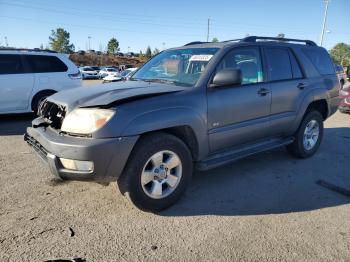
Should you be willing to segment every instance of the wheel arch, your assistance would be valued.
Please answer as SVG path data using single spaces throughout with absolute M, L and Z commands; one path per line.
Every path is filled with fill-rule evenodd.
M 35 105 L 36 104 L 34 104 L 37 98 L 43 95 L 51 95 L 57 92 L 56 90 L 52 89 L 43 89 L 45 90 L 41 90 L 35 94 L 32 98 L 31 103 L 31 109 L 33 110 Z
M 206 123 L 202 117 L 199 114 L 188 108 L 168 108 L 170 109 L 150 112 L 143 114 L 132 120 L 122 132 L 122 136 L 138 135 L 143 136 L 150 133 L 159 132 L 167 133 L 175 136 L 182 140 L 189 148 L 194 160 L 198 160 L 204 157 L 209 153 L 209 149 L 207 135 L 207 128 Z
M 298 128 L 305 115 L 311 110 L 314 109 L 318 111 L 322 114 L 323 120 L 325 120 L 329 115 L 330 110 L 329 109 L 329 105 L 328 101 L 329 99 L 327 90 L 323 89 L 324 88 L 320 88 L 314 90 L 306 95 L 301 103 L 293 126 L 291 130 L 293 134 Z

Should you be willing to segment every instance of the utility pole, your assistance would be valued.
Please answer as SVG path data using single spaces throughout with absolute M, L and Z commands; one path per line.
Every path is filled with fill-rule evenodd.
M 8 40 L 6 35 L 4 38 L 5 42 L 5 46 L 8 47 Z
M 91 36 L 88 36 L 88 49 L 91 50 L 91 44 L 90 46 L 91 42 Z
M 323 45 L 324 35 L 326 27 L 327 17 L 328 11 L 328 7 L 330 0 L 324 0 L 325 4 L 325 8 L 323 21 L 322 30 L 320 38 L 320 46 L 322 46 Z
M 209 38 L 210 28 L 210 18 L 208 18 L 207 23 L 207 42 L 209 42 Z

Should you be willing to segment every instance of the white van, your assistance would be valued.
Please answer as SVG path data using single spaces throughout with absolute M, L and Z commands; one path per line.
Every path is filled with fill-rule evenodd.
M 40 103 L 47 97 L 59 91 L 81 86 L 81 75 L 78 69 L 72 61 L 65 55 L 50 51 L 46 51 L 23 49 L 0 49 L 0 114 L 32 112 L 36 112 Z

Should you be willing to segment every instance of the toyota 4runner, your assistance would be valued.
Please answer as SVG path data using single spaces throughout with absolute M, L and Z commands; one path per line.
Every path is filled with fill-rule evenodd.
M 80 88 L 60 92 L 46 99 L 39 108 L 39 116 L 26 131 L 25 140 L 46 162 L 54 176 L 64 179 L 106 182 L 117 181 L 120 191 L 125 195 L 140 209 L 155 212 L 168 207 L 176 202 L 184 192 L 190 181 L 193 169 L 208 170 L 249 155 L 283 146 L 294 156 L 304 158 L 312 156 L 319 148 L 323 135 L 323 122 L 338 109 L 340 84 L 329 55 L 325 49 L 308 40 L 286 39 L 263 37 L 248 37 L 243 39 L 214 43 L 193 42 L 181 47 L 164 51 L 154 57 L 138 70 L 126 81 L 88 88 Z

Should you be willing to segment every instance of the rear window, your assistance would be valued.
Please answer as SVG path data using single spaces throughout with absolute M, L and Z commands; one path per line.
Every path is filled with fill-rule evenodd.
M 24 73 L 24 71 L 20 55 L 11 55 L 3 54 L 5 55 L 0 55 L 0 74 L 19 74 Z
M 329 55 L 325 50 L 321 49 L 304 49 L 303 51 L 305 54 L 310 60 L 317 70 L 321 75 L 325 75 L 334 74 L 334 69 L 333 64 Z
M 65 72 L 69 69 L 68 68 L 60 59 L 55 56 L 35 55 L 29 55 L 25 56 L 25 58 L 28 62 L 30 68 L 30 72 L 33 73 L 40 73 L 59 72 Z
M 266 48 L 266 54 L 268 66 L 269 76 L 270 81 L 275 81 L 292 79 L 293 75 L 289 53 L 288 49 L 276 48 Z

